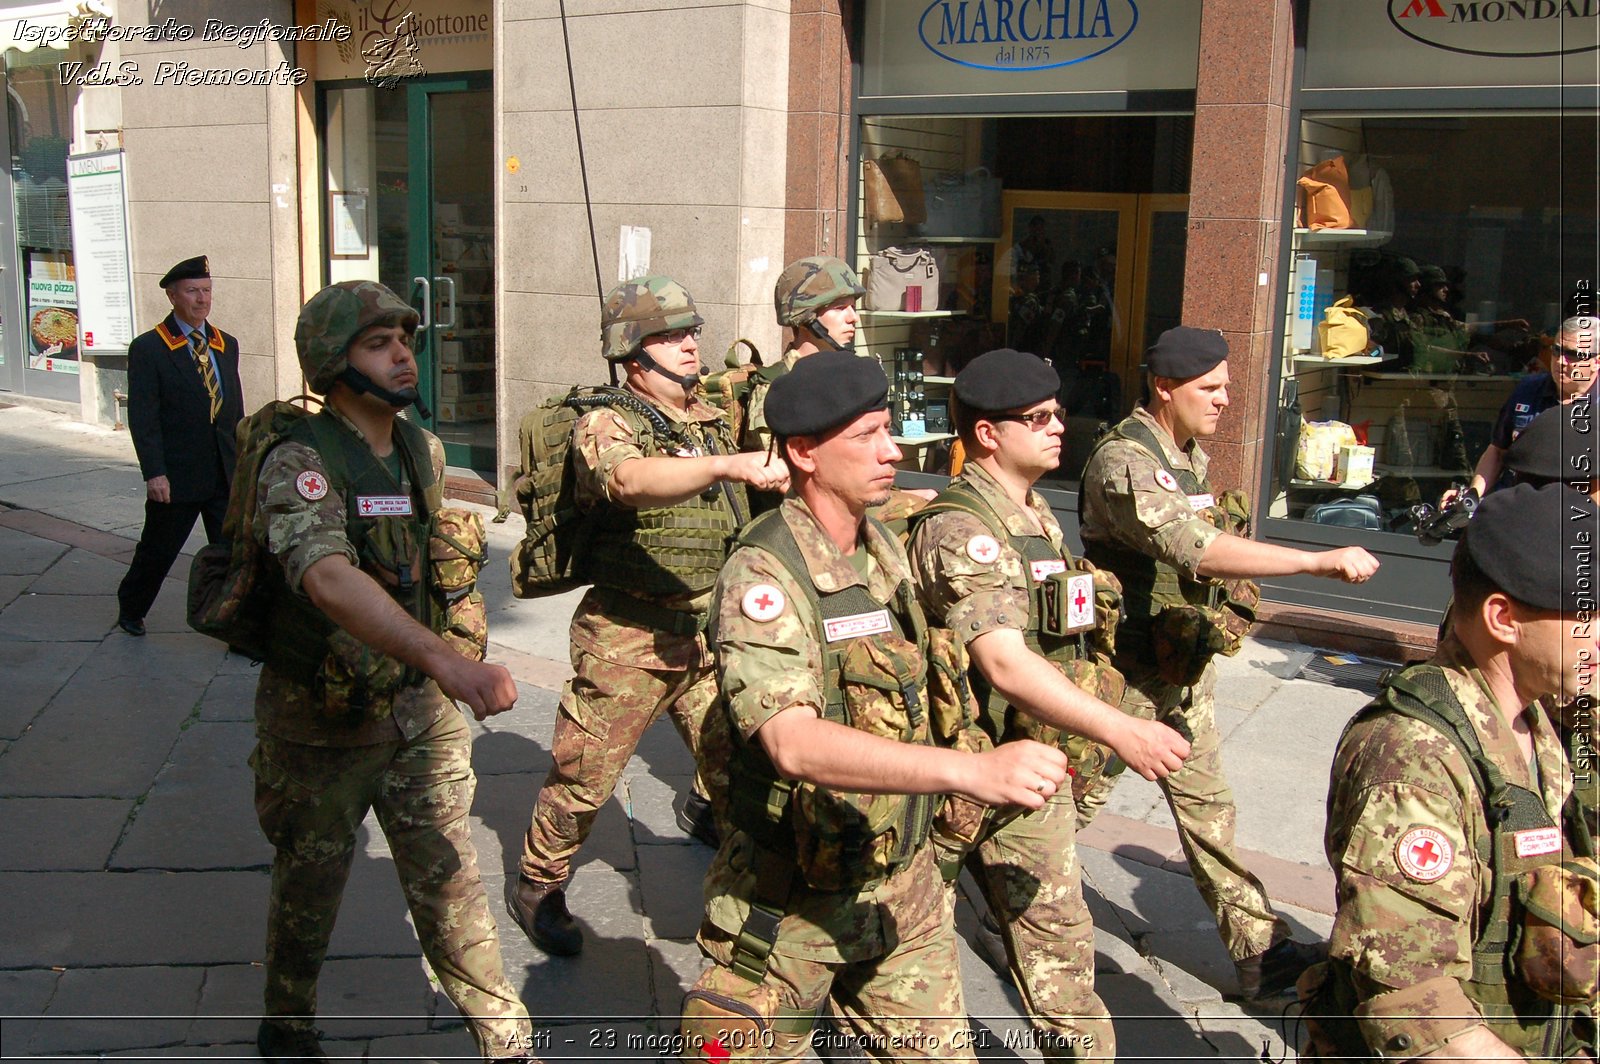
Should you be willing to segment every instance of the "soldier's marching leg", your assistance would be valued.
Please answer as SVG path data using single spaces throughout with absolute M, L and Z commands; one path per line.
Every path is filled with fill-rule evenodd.
M 1233 961 L 1257 956 L 1290 936 L 1287 924 L 1273 912 L 1263 884 L 1238 860 L 1234 840 L 1237 813 L 1231 790 L 1224 775 L 1220 751 L 1221 741 L 1214 718 L 1215 665 L 1208 666 L 1188 703 L 1168 712 L 1162 718 L 1191 741 L 1191 753 L 1179 770 L 1161 781 L 1195 885 L 1216 917 L 1220 935 Z
M 815 1017 L 834 979 L 833 968 L 824 963 L 770 954 L 760 983 L 752 981 L 732 968 L 735 949 L 734 939 L 708 924 L 699 935 L 700 944 L 714 963 L 704 971 L 683 1001 L 680 1032 L 683 1038 L 682 1057 L 688 1061 L 752 1060 L 773 1062 L 802 1060 L 810 1048 Z
M 353 749 L 308 746 L 263 736 L 249 759 L 255 776 L 255 805 L 261 829 L 275 849 L 268 914 L 266 953 L 265 1013 L 269 1017 L 299 1017 L 291 1023 L 310 1031 L 317 1006 L 316 985 L 353 860 L 357 831 L 374 796 L 382 763 L 394 752 L 394 743 Z
M 1115 1060 L 1117 1043 L 1110 1015 L 1094 988 L 1094 929 L 1083 893 L 1075 843 L 1076 812 L 1070 790 L 1055 795 L 1042 810 L 1016 817 L 992 832 L 979 845 L 976 852 L 984 895 L 999 924 L 1006 944 L 1013 982 L 1020 991 L 1039 1040 L 1038 1047 L 1045 1060 Z
M 552 745 L 553 765 L 536 800 L 521 859 L 521 875 L 540 885 L 558 885 L 566 881 L 572 860 L 590 831 L 600 808 L 609 800 L 644 730 L 654 721 L 681 675 L 612 664 L 574 647 L 575 672 L 561 699 Z
M 913 896 L 917 903 L 900 906 L 893 915 L 896 938 L 892 952 L 884 957 L 845 966 L 834 981 L 832 992 L 838 1022 L 870 1056 L 882 1060 L 975 1061 L 960 975 L 959 955 L 953 913 L 953 895 L 939 879 L 932 846 L 925 846 L 898 875 L 914 875 L 926 881 L 928 889 Z
M 532 1045 L 532 1030 L 524 1006 L 504 975 L 497 933 L 480 877 L 468 817 L 475 789 L 469 728 L 461 714 L 449 714 L 416 740 L 404 745 L 384 773 L 375 810 L 390 847 L 425 956 L 446 994 L 466 1018 L 484 1058 L 522 1056 Z
M 681 799 L 679 823 L 688 833 L 714 847 L 719 843 L 723 826 L 715 822 L 715 796 L 725 794 L 728 786 L 727 767 L 730 750 L 706 751 L 707 745 L 722 746 L 713 732 L 713 725 L 722 723 L 714 720 L 712 710 L 720 698 L 714 666 L 708 666 L 686 673 L 680 691 L 671 696 L 668 711 L 676 728 L 695 760 L 696 770 L 690 792 Z

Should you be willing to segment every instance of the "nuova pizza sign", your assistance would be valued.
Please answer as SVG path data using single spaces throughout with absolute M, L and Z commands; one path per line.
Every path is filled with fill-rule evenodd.
M 1404 35 L 1429 47 L 1470 55 L 1501 58 L 1526 58 L 1583 53 L 1597 49 L 1596 23 L 1600 18 L 1600 0 L 1387 0 L 1390 23 Z
M 924 46 L 940 58 L 969 68 L 1010 72 L 1039 71 L 1083 63 L 1103 55 L 1129 39 L 1139 22 L 1139 10 L 1134 0 L 933 0 L 919 19 L 918 32 Z

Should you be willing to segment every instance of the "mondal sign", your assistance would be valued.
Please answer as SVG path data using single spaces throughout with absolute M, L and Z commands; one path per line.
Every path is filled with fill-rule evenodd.
M 1600 0 L 1389 0 L 1389 19 L 1398 30 L 1417 42 L 1447 51 L 1490 57 L 1536 57 L 1580 53 L 1596 49 L 1595 23 L 1600 14 Z
M 1139 14 L 1134 0 L 934 0 L 919 18 L 918 33 L 925 47 L 941 58 L 971 68 L 1004 71 L 1037 71 L 1081 63 L 1103 54 L 1127 40 L 1138 23 Z

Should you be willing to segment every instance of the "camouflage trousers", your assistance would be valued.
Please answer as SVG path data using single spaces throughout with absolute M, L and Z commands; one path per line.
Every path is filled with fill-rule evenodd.
M 698 755 L 709 708 L 719 699 L 715 671 L 711 666 L 680 671 L 652 670 L 614 664 L 573 646 L 572 657 L 575 673 L 562 694 L 552 742 L 553 765 L 538 795 L 524 843 L 520 873 L 538 884 L 560 884 L 568 878 L 573 860 L 587 836 L 600 809 L 609 801 L 643 733 L 665 710 L 692 754 Z M 708 781 L 697 775 L 694 790 L 705 796 Z
M 461 714 L 451 711 L 414 740 L 350 748 L 309 746 L 262 735 L 252 756 L 258 821 L 275 849 L 268 916 L 265 1003 L 267 1016 L 298 1017 L 309 1027 L 317 1009 L 316 985 L 353 862 L 358 830 L 369 809 L 374 811 L 389 845 L 423 952 L 446 994 L 466 1018 L 484 1058 L 515 1056 L 533 1034 L 526 1010 L 504 975 L 496 928 L 480 878 L 467 816 L 475 790 L 469 730 Z
M 964 861 L 973 872 L 1000 927 L 1012 977 L 1039 1038 L 1037 1046 L 1045 1060 L 1115 1060 L 1117 1043 L 1109 1012 L 1094 990 L 1095 932 L 1083 893 L 1075 846 L 1076 812 L 1070 789 L 1051 798 L 1042 809 L 1014 817 L 986 830 Z M 935 835 L 940 864 L 962 859 L 964 849 Z
M 855 1040 L 855 1051 L 873 1060 L 975 1061 L 959 973 L 960 966 L 951 899 L 939 882 L 929 847 L 896 875 L 924 879 L 930 904 L 905 906 L 883 920 L 894 927 L 895 941 L 888 954 L 852 962 L 813 960 L 783 952 L 784 925 L 759 985 L 734 971 L 735 938 L 706 922 L 698 942 L 714 963 L 703 972 L 684 1004 L 684 1060 L 792 1061 L 808 1058 L 815 1017 L 830 1002 L 836 1031 Z M 750 1017 L 758 1016 L 771 1033 L 760 1034 Z M 843 905 L 855 896 L 841 895 Z
M 1194 883 L 1217 920 L 1220 936 L 1232 960 L 1238 961 L 1261 953 L 1290 936 L 1288 925 L 1273 910 L 1262 883 L 1239 861 L 1234 842 L 1237 812 L 1221 761 L 1221 737 L 1215 723 L 1214 696 L 1216 672 L 1214 663 L 1207 666 L 1199 682 L 1185 692 L 1160 681 L 1149 666 L 1119 661 L 1128 682 L 1121 710 L 1143 719 L 1159 719 L 1175 729 L 1191 743 L 1191 754 L 1179 770 L 1159 782 L 1173 816 Z M 1078 802 L 1079 827 L 1087 826 L 1108 800 L 1119 773 L 1105 773 Z

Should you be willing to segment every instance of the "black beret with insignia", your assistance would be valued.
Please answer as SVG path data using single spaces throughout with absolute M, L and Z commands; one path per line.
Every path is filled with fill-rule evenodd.
M 824 351 L 800 359 L 791 370 L 774 381 L 765 400 L 765 410 L 769 428 L 776 437 L 819 435 L 853 420 L 862 414 L 886 408 L 888 382 L 876 360 L 844 351 Z
M 1216 330 L 1178 326 L 1164 331 L 1146 354 L 1146 366 L 1151 375 L 1180 380 L 1205 374 L 1228 357 L 1228 346 L 1221 333 Z
M 1029 406 L 1055 396 L 1061 387 L 1060 379 L 1051 365 L 1035 355 L 1008 348 L 1002 348 L 984 353 L 973 360 L 957 374 L 953 385 L 956 396 L 968 410 L 983 412 L 999 412 Z
M 174 266 L 159 280 L 160 287 L 164 289 L 184 280 L 210 278 L 207 256 L 198 256 L 181 261 Z
M 1465 550 L 1493 585 L 1517 601 L 1534 608 L 1572 614 L 1593 608 L 1595 601 L 1593 558 L 1597 528 L 1597 510 L 1592 500 L 1555 482 L 1541 487 L 1519 484 L 1487 495 L 1464 532 L 1458 551 Z
M 1596 425 L 1593 398 L 1584 394 L 1568 404 L 1560 404 L 1541 413 L 1517 436 L 1505 455 L 1506 468 L 1520 477 L 1540 482 L 1561 481 L 1588 481 L 1600 478 L 1596 463 L 1595 439 L 1600 427 Z

